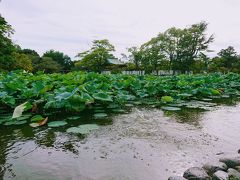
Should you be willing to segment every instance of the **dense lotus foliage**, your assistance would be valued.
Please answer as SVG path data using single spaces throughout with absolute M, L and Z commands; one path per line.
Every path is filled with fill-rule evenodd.
M 181 110 L 181 107 L 196 108 L 206 108 L 216 105 L 211 101 L 215 98 L 221 98 L 240 95 L 240 75 L 232 73 L 226 74 L 187 75 L 171 76 L 156 76 L 150 75 L 142 76 L 115 74 L 117 75 L 107 75 L 94 73 L 74 72 L 66 74 L 45 74 L 41 73 L 35 74 L 20 71 L 17 71 L 4 74 L 0 74 L 0 110 L 12 112 L 15 107 L 21 106 L 24 113 L 20 116 L 7 121 L 4 125 L 19 124 L 26 123 L 27 118 L 32 120 L 34 128 L 39 125 L 36 123 L 53 113 L 63 113 L 67 114 L 74 113 L 80 114 L 83 110 L 94 109 L 96 114 L 94 114 L 94 118 L 103 118 L 107 116 L 103 109 L 110 109 L 114 113 L 120 113 L 124 112 L 124 107 L 130 107 L 141 104 L 146 105 L 150 105 L 156 107 L 160 107 L 164 110 L 174 111 Z M 58 122 L 48 125 L 53 126 L 64 125 L 66 122 Z M 1 118 L 4 119 L 4 113 Z

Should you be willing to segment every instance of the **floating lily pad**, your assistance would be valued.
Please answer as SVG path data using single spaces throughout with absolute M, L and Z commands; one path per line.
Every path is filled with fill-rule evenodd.
M 176 107 L 166 106 L 162 106 L 161 109 L 171 111 L 180 111 L 181 109 L 182 108 Z
M 38 123 L 31 123 L 29 124 L 30 126 L 36 128 L 34 127 L 39 127 L 41 125 Z
M 25 124 L 28 122 L 25 120 L 20 120 L 22 121 L 18 121 L 14 124 L 16 125 L 20 125 Z
M 230 96 L 228 95 L 223 95 L 220 97 L 225 98 L 230 98 Z
M 134 102 L 132 103 L 136 105 L 141 105 L 142 103 L 138 101 Z
M 178 96 L 184 98 L 188 98 L 194 95 L 187 93 L 181 93 L 183 94 L 178 94 Z
M 209 96 L 210 98 L 215 99 L 220 99 L 222 97 L 220 96 Z
M 143 103 L 143 104 L 150 105 L 155 105 L 160 103 L 157 101 L 146 101 L 144 102 Z
M 28 119 L 32 116 L 30 115 L 22 115 L 22 116 L 17 118 L 18 121 L 19 119 L 19 121 Z
M 133 107 L 135 105 L 131 104 L 125 104 L 126 107 Z
M 13 121 L 8 121 L 3 124 L 7 126 L 14 125 L 21 125 L 27 123 L 27 121 L 21 121 L 11 120 Z
M 5 122 L 10 121 L 12 120 L 11 116 L 4 116 L 0 118 L 0 123 L 3 122 L 1 123 Z
M 102 118 L 107 117 L 107 114 L 105 113 L 98 113 L 94 114 L 94 117 L 97 118 Z
M 68 123 L 65 121 L 51 121 L 53 122 L 49 122 L 48 125 L 50 127 L 58 127 L 66 125 Z
M 84 124 L 86 125 L 81 125 L 77 127 L 72 127 L 67 129 L 67 132 L 70 133 L 84 134 L 88 134 L 89 133 L 93 130 L 95 130 L 99 128 L 100 127 L 96 124 Z
M 67 117 L 67 120 L 79 120 L 80 118 L 80 116 L 70 116 L 72 117 Z
M 117 113 L 122 113 L 127 112 L 123 109 L 112 109 L 112 112 Z
M 107 106 L 108 109 L 112 109 L 119 108 L 119 105 L 115 104 L 109 104 L 111 105 Z
M 15 125 L 16 121 L 8 121 L 6 122 L 2 125 L 10 126 L 11 125 Z
M 174 104 L 168 104 L 168 106 L 175 107 L 181 107 L 185 105 L 181 103 L 177 104 L 178 103 Z
M 208 98 L 203 98 L 202 101 L 212 101 L 212 99 Z

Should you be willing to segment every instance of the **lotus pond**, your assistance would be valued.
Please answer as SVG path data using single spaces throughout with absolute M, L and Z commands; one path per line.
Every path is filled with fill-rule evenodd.
M 236 142 L 239 138 L 240 116 L 238 101 L 240 94 L 240 75 L 231 73 L 227 74 L 214 74 L 190 76 L 186 75 L 166 77 L 148 76 L 111 75 L 75 72 L 67 74 L 31 74 L 23 72 L 13 72 L 0 75 L 0 179 L 147 179 L 167 179 L 168 175 L 180 174 L 191 165 L 202 163 L 205 158 L 213 161 L 218 158 L 216 154 L 223 151 L 227 153 L 234 151 L 239 148 Z

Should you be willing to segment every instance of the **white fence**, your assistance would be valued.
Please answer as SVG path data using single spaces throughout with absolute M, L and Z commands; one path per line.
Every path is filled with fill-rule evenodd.
M 159 71 L 154 71 L 150 74 L 155 75 L 163 76 L 172 75 L 174 74 L 173 70 L 157 70 Z M 121 74 L 132 75 L 145 75 L 145 71 L 144 70 L 142 71 L 122 71 Z M 111 71 L 103 71 L 102 74 L 111 74 Z M 175 75 L 180 74 L 182 73 L 179 71 L 175 71 Z M 191 72 L 185 72 L 185 74 L 193 74 L 192 70 Z

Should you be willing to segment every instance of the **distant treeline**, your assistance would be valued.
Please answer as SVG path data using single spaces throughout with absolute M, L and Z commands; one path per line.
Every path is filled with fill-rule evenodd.
M 142 45 L 138 47 L 134 47 L 128 48 L 129 55 L 122 54 L 122 60 L 123 58 L 125 63 L 114 64 L 110 62 L 109 59 L 117 59 L 113 54 L 115 48 L 107 39 L 99 40 L 94 40 L 92 46 L 89 50 L 77 54 L 76 57 L 80 60 L 72 61 L 70 57 L 61 52 L 54 50 L 46 51 L 41 57 L 35 50 L 29 49 L 23 49 L 12 41 L 11 36 L 14 32 L 13 28 L 7 22 L 0 14 L 0 71 L 8 71 L 22 69 L 31 72 L 43 71 L 47 73 L 62 72 L 66 72 L 78 70 L 87 71 L 101 72 L 106 70 L 115 73 L 122 71 L 140 71 L 144 70 L 147 73 L 155 72 L 161 70 L 170 70 L 174 72 L 192 72 L 196 73 L 211 72 L 240 72 L 240 55 L 235 51 L 234 47 L 230 46 L 225 49 L 223 49 L 213 58 L 208 57 L 209 48 L 209 44 L 214 41 L 213 35 L 207 36 L 206 32 L 208 24 L 205 22 L 201 22 L 182 29 L 173 27 L 158 35 Z

